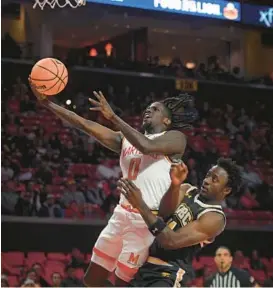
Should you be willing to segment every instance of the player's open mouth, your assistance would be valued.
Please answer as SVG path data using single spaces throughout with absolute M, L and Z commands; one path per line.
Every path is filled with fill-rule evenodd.
M 145 114 L 143 120 L 146 120 L 151 118 L 151 115 L 149 114 Z

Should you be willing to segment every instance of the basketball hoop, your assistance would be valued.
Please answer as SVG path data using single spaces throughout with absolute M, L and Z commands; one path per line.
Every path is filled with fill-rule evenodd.
M 42 11 L 46 5 L 46 4 L 53 9 L 56 7 L 54 6 L 60 7 L 58 8 L 63 8 L 67 6 L 70 6 L 71 8 L 75 8 L 86 5 L 86 0 L 35 0 L 33 7 L 34 10 L 38 5 Z

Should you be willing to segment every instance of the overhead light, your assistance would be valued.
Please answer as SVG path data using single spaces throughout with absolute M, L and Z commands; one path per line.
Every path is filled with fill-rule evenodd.
M 109 57 L 110 56 L 111 56 L 113 48 L 113 45 L 111 43 L 107 43 L 105 46 L 106 55 Z
M 66 105 L 71 105 L 71 100 L 69 98 L 66 102 Z
M 98 54 L 97 50 L 95 48 L 91 48 L 89 52 L 89 56 L 92 57 L 96 57 Z
M 194 69 L 196 67 L 196 63 L 192 62 L 187 62 L 185 66 L 186 66 L 187 69 Z

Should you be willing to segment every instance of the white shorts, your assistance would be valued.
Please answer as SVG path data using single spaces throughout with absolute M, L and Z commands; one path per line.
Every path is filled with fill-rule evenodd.
M 115 270 L 116 276 L 126 282 L 130 282 L 133 278 L 137 271 L 145 262 L 148 256 L 149 248 L 155 237 L 150 233 L 146 224 L 139 213 L 131 212 L 128 211 L 119 205 L 117 205 L 112 216 L 109 221 L 107 226 L 102 231 L 94 246 L 91 261 L 103 267 L 111 272 Z

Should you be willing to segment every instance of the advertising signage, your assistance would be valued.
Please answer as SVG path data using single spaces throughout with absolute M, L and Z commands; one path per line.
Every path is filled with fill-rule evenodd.
M 217 0 L 202 0 L 198 1 L 188 0 L 86 0 L 89 2 L 119 6 L 135 8 L 149 10 L 165 12 L 175 13 L 179 14 L 197 16 L 209 18 L 214 18 L 224 20 L 237 21 L 241 21 L 241 7 L 240 3 L 235 2 L 231 1 Z
M 248 24 L 257 26 L 261 26 L 267 28 L 273 28 L 273 7 L 265 6 L 260 6 L 254 5 L 247 4 L 243 5 L 242 17 L 242 21 L 244 24 Z

